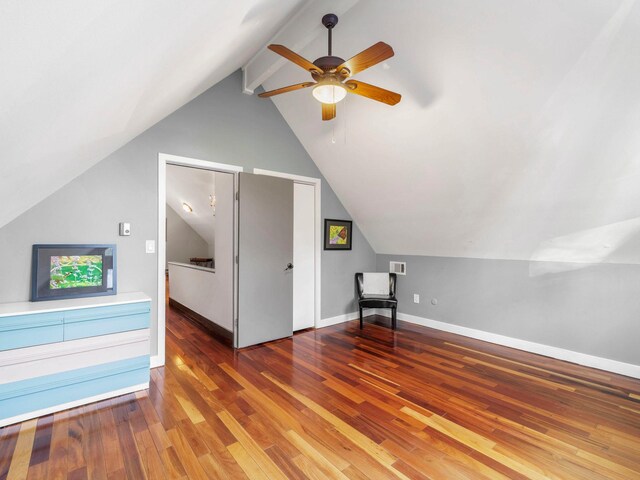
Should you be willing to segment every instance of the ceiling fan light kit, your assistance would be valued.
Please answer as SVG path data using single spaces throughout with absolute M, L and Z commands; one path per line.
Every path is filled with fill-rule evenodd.
M 269 49 L 308 71 L 316 82 L 305 82 L 261 93 L 259 97 L 266 98 L 283 93 L 313 87 L 312 96 L 322 104 L 322 120 L 330 120 L 336 117 L 336 104 L 345 98 L 348 93 L 352 93 L 390 105 L 395 105 L 402 99 L 400 94 L 348 78 L 393 56 L 393 49 L 382 41 L 377 43 L 346 61 L 339 57 L 332 55 L 332 31 L 338 22 L 338 17 L 334 14 L 328 14 L 322 17 L 322 23 L 328 30 L 328 55 L 318 58 L 312 63 L 284 46 L 273 44 L 268 46 Z
M 321 83 L 314 87 L 312 93 L 315 99 L 322 103 L 333 104 L 337 103 L 345 98 L 347 93 L 346 89 L 341 83 L 332 81 Z

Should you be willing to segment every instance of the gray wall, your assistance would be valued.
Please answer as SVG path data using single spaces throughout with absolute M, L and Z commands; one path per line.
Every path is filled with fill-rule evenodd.
M 441 257 L 390 255 L 377 255 L 377 271 L 388 271 L 390 260 L 407 261 L 407 276 L 398 276 L 399 312 L 606 358 L 640 365 L 640 349 L 637 344 L 640 337 L 640 265 L 614 264 L 589 264 Z M 420 304 L 413 303 L 413 293 L 420 294 Z M 430 303 L 433 298 L 437 299 L 437 306 Z
M 0 230 L 0 302 L 26 301 L 29 297 L 31 247 L 32 243 L 116 243 L 118 247 L 118 291 L 142 291 L 153 297 L 152 318 L 157 319 L 155 304 L 157 297 L 157 255 L 145 253 L 145 239 L 157 239 L 157 165 L 159 152 L 243 166 L 247 172 L 254 168 L 261 168 L 323 179 L 322 192 L 322 217 L 350 219 L 345 209 L 271 101 L 241 94 L 241 73 L 239 70 L 146 131 Z M 355 311 L 353 275 L 356 271 L 375 269 L 375 254 L 358 228 L 354 225 L 353 252 L 322 252 L 322 317 L 326 318 Z M 131 237 L 118 237 L 119 221 L 131 221 L 132 233 Z M 158 338 L 153 324 L 152 339 Z M 152 352 L 158 347 L 152 342 Z
M 167 262 L 171 261 L 185 263 L 189 263 L 189 259 L 193 257 L 207 257 L 210 252 L 210 248 L 208 244 L 188 223 L 183 220 L 175 210 L 166 203 L 166 217 L 167 221 L 166 225 L 167 233 L 166 254 Z

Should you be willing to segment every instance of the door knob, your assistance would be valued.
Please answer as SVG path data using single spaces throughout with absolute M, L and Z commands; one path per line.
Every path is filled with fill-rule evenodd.
M 288 263 L 284 271 L 292 270 L 293 269 L 293 265 L 292 263 Z

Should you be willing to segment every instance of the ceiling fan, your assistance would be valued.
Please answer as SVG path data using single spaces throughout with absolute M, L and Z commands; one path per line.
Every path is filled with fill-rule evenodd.
M 332 55 L 332 30 L 338 22 L 338 17 L 334 14 L 323 15 L 322 23 L 328 30 L 328 55 L 316 59 L 313 63 L 309 61 L 282 45 L 270 44 L 268 48 L 306 70 L 310 73 L 315 82 L 304 82 L 261 93 L 259 97 L 265 98 L 288 92 L 306 88 L 313 87 L 313 95 L 322 105 L 322 120 L 332 120 L 336 115 L 336 104 L 344 98 L 348 92 L 366 97 L 390 105 L 395 105 L 400 101 L 401 95 L 391 91 L 353 79 L 346 80 L 356 74 L 393 56 L 394 52 L 390 46 L 383 42 L 377 43 L 346 61 L 339 57 Z

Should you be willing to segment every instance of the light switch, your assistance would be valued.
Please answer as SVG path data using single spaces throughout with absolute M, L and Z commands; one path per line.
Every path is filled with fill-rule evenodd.
M 150 254 L 155 253 L 155 240 L 146 240 L 146 250 L 145 248 L 146 253 Z
M 414 298 L 413 300 L 415 304 L 416 302 L 416 304 L 420 302 L 419 294 L 414 294 Z

